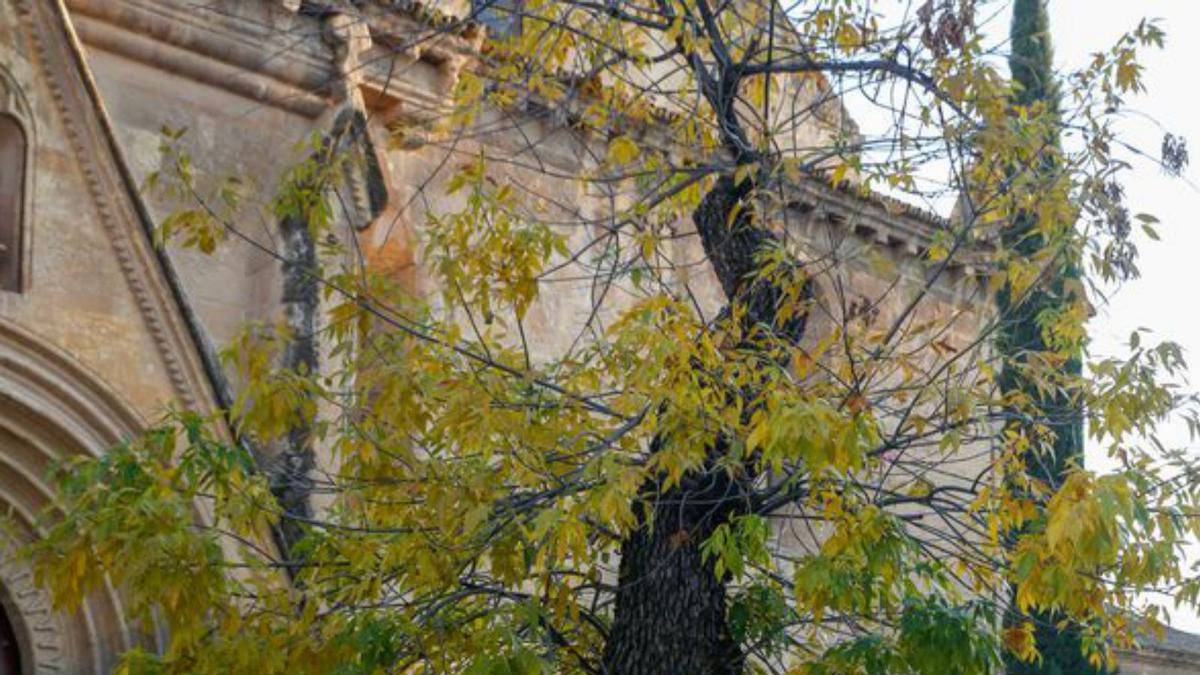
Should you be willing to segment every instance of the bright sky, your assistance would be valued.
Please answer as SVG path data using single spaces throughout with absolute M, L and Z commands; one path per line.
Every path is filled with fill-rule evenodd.
M 1167 34 L 1166 49 L 1147 51 L 1144 62 L 1148 92 L 1128 101 L 1134 113 L 1123 120 L 1119 129 L 1123 140 L 1156 158 L 1166 130 L 1190 141 L 1194 163 L 1181 179 L 1166 175 L 1150 160 L 1133 161 L 1134 169 L 1125 174 L 1126 202 L 1132 214 L 1149 212 L 1159 218 L 1160 242 L 1151 241 L 1135 226 L 1141 277 L 1118 288 L 1106 304 L 1098 304 L 1096 316 L 1089 325 L 1091 357 L 1128 355 L 1128 339 L 1133 330 L 1142 326 L 1154 332 L 1142 338 L 1143 345 L 1169 339 L 1181 344 L 1192 367 L 1191 386 L 1200 389 L 1200 228 L 1195 221 L 1200 214 L 1200 98 L 1200 0 L 1048 0 L 1056 66 L 1063 72 L 1076 70 L 1089 63 L 1091 54 L 1111 47 L 1119 36 L 1133 29 L 1142 18 L 1158 18 Z M 981 3 L 978 15 L 989 44 L 1007 43 L 1010 4 L 999 0 Z M 851 113 L 868 136 L 890 131 L 891 116 L 850 93 L 845 99 Z M 1173 613 L 1173 627 L 1200 634 L 1200 614 L 1184 609 Z M 1185 424 L 1179 423 L 1159 431 L 1163 442 L 1172 447 L 1189 446 Z M 898 20 L 906 7 L 916 7 L 918 0 L 883 0 L 876 5 L 886 15 Z M 1087 462 L 1089 468 L 1104 470 L 1109 463 L 1103 452 L 1089 447 Z M 1200 561 L 1200 543 L 1194 549 L 1194 558 Z M 1192 444 L 1195 453 L 1200 453 L 1200 445 Z
M 1112 43 L 1117 36 L 1133 27 L 1142 17 L 1160 18 L 1167 33 L 1166 49 L 1149 54 L 1145 62 L 1148 93 L 1133 101 L 1133 108 L 1147 117 L 1129 117 L 1122 130 L 1132 145 L 1157 153 L 1165 129 L 1190 141 L 1194 163 L 1182 179 L 1167 176 L 1149 162 L 1138 163 L 1125 179 L 1127 200 L 1132 212 L 1150 212 L 1161 219 L 1161 242 L 1151 241 L 1139 232 L 1141 278 L 1124 285 L 1098 313 L 1089 326 L 1093 355 L 1124 354 L 1129 335 L 1136 327 L 1148 327 L 1160 338 L 1180 342 L 1192 367 L 1192 386 L 1200 384 L 1200 229 L 1196 222 L 1200 210 L 1200 136 L 1200 81 L 1200 2 L 1184 0 L 1050 0 L 1051 24 L 1058 67 L 1072 69 L 1084 63 L 1089 53 Z M 1182 610 L 1173 615 L 1174 627 L 1200 633 L 1200 619 L 1194 611 Z M 1165 439 L 1180 447 L 1188 445 L 1186 428 L 1180 423 L 1166 430 Z M 1090 467 L 1103 468 L 1105 457 L 1094 451 L 1087 456 Z

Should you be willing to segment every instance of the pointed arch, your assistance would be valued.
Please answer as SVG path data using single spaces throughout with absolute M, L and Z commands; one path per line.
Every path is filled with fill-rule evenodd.
M 73 454 L 98 455 L 114 444 L 136 435 L 145 425 L 136 412 L 93 373 L 44 338 L 0 318 L 0 512 L 16 524 L 16 532 L 0 532 L 0 603 L 14 635 L 23 672 L 110 673 L 117 656 L 140 639 L 124 621 L 120 595 L 109 586 L 92 595 L 75 615 L 67 616 L 53 611 L 47 594 L 34 585 L 30 570 L 10 554 L 20 540 L 37 536 L 36 515 L 53 501 L 53 487 L 46 480 L 47 469 L 54 460 Z

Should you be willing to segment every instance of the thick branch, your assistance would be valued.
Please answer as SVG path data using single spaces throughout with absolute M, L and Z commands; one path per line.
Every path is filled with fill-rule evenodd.
M 763 255 L 783 245 L 774 233 L 756 223 L 752 204 L 749 199 L 752 189 L 748 180 L 736 185 L 730 176 L 721 176 L 696 210 L 693 217 L 707 255 L 727 297 L 733 302 L 745 306 L 747 328 L 754 326 L 767 326 L 778 336 L 792 343 L 799 342 L 805 330 L 807 314 L 803 311 L 791 312 L 786 320 L 778 321 L 779 309 L 782 303 L 797 299 L 806 300 L 812 295 L 808 284 L 800 294 L 792 293 L 778 285 L 777 281 L 759 275 Z

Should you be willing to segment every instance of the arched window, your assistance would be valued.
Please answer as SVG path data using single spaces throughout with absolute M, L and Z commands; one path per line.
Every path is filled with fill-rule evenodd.
M 17 292 L 21 291 L 24 216 L 27 140 L 24 131 L 16 118 L 7 114 L 0 114 L 0 291 Z

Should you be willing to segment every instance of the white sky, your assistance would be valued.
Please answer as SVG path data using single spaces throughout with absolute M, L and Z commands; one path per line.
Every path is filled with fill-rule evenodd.
M 1050 0 L 1051 26 L 1059 68 L 1074 68 L 1084 63 L 1090 53 L 1112 43 L 1117 36 L 1133 27 L 1142 17 L 1160 18 L 1168 36 L 1165 50 L 1148 53 L 1145 61 L 1148 92 L 1132 102 L 1132 107 L 1149 118 L 1130 117 L 1123 127 L 1124 137 L 1137 147 L 1157 153 L 1164 129 L 1190 140 L 1195 162 L 1182 179 L 1169 177 L 1148 162 L 1137 163 L 1124 182 L 1131 212 L 1150 212 L 1161 219 L 1161 242 L 1153 242 L 1139 232 L 1141 278 L 1126 284 L 1114 294 L 1089 325 L 1093 355 L 1124 354 L 1129 335 L 1136 327 L 1148 327 L 1160 338 L 1181 343 L 1194 373 L 1200 371 L 1200 229 L 1195 221 L 1200 212 L 1200 191 L 1194 186 L 1200 179 L 1200 66 L 1200 2 L 1190 0 Z M 1184 609 L 1173 612 L 1174 627 L 1200 633 L 1200 619 L 1195 611 Z M 1175 446 L 1188 444 L 1186 428 L 1176 423 L 1162 434 Z M 1089 465 L 1100 470 L 1107 459 L 1092 449 L 1088 456 Z M 1200 378 L 1190 377 L 1193 387 Z
M 1148 92 L 1127 101 L 1132 113 L 1120 125 L 1121 139 L 1157 158 L 1165 130 L 1190 140 L 1194 164 L 1181 179 L 1165 175 L 1151 160 L 1133 160 L 1134 169 L 1123 176 L 1130 213 L 1151 213 L 1161 220 L 1156 227 L 1162 241 L 1152 241 L 1135 226 L 1141 277 L 1118 288 L 1106 304 L 1097 304 L 1097 314 L 1089 325 L 1091 357 L 1127 355 L 1129 334 L 1137 327 L 1149 328 L 1153 334 L 1143 337 L 1143 345 L 1169 339 L 1181 344 L 1196 376 L 1190 379 L 1193 388 L 1200 384 L 1200 227 L 1194 222 L 1200 212 L 1200 141 L 1200 0 L 1048 0 L 1056 66 L 1062 71 L 1076 70 L 1088 64 L 1092 53 L 1110 48 L 1119 36 L 1133 29 L 1142 18 L 1158 18 L 1167 34 L 1166 49 L 1146 51 L 1144 62 Z M 994 0 L 982 3 L 978 14 L 989 45 L 1007 42 L 1009 8 L 1007 3 Z M 891 117 L 851 94 L 845 99 L 851 114 L 868 135 L 889 129 Z M 1174 627 L 1200 634 L 1200 616 L 1193 610 L 1172 611 Z M 1174 448 L 1188 445 L 1186 426 L 1179 422 L 1159 431 L 1163 441 Z M 913 0 L 882 0 L 876 7 L 898 20 L 903 9 L 920 3 Z M 1087 465 L 1101 471 L 1108 462 L 1102 451 L 1089 447 Z M 1200 545 L 1195 546 L 1195 558 L 1200 560 Z

